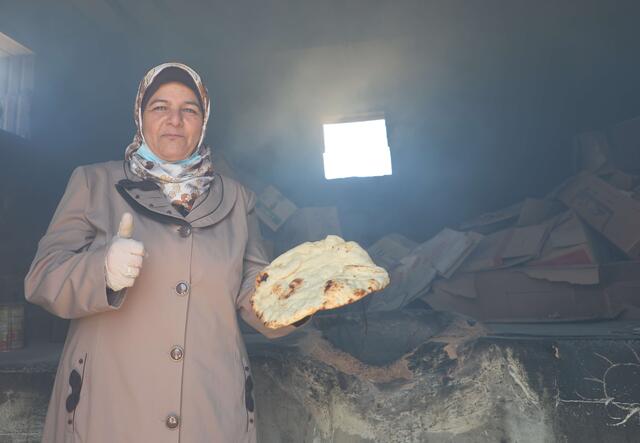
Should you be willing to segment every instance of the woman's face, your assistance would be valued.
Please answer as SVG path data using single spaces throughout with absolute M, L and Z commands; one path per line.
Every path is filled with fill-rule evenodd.
M 142 130 L 145 141 L 153 153 L 163 160 L 170 162 L 180 161 L 190 156 L 197 146 L 202 132 L 203 116 L 199 106 L 197 97 L 191 89 L 181 83 L 171 82 L 163 85 L 150 97 L 142 115 Z

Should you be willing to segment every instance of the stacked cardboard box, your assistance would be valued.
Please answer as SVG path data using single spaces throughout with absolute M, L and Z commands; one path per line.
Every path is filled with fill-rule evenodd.
M 263 230 L 265 242 L 268 246 L 271 259 L 304 242 L 324 239 L 328 235 L 342 235 L 337 207 L 307 207 L 299 208 L 274 187 L 269 184 L 259 196 L 256 206 L 256 212 L 259 219 L 268 229 Z
M 574 166 L 577 173 L 544 199 L 527 199 L 503 209 L 482 215 L 460 224 L 457 231 L 445 229 L 429 241 L 403 249 L 398 244 L 407 245 L 409 240 L 400 240 L 397 234 L 383 238 L 369 249 L 372 259 L 390 271 L 392 283 L 384 292 L 373 295 L 369 308 L 376 310 L 398 309 L 419 298 L 435 309 L 457 311 L 481 320 L 514 322 L 565 321 L 614 318 L 620 316 L 640 319 L 640 178 L 632 172 L 640 169 L 640 163 L 634 162 L 631 147 L 640 146 L 640 118 L 617 126 L 614 130 L 614 139 L 621 140 L 622 148 L 609 145 L 607 135 L 598 131 L 581 134 L 574 138 Z M 619 168 L 620 162 L 626 162 L 626 168 Z
M 486 321 L 563 321 L 612 318 L 620 316 L 640 319 L 640 209 L 638 177 L 632 173 L 622 171 L 616 166 L 624 156 L 615 154 L 617 149 L 609 145 L 605 134 L 592 132 L 578 135 L 574 140 L 574 163 L 577 173 L 546 198 L 539 200 L 530 199 L 461 224 L 461 229 L 482 232 L 486 236 L 451 277 L 434 279 L 430 291 L 420 297 L 435 309 L 454 310 Z M 631 134 L 638 134 L 636 144 L 640 145 L 640 132 L 628 126 L 640 125 L 639 121 L 623 124 L 625 153 L 630 152 Z

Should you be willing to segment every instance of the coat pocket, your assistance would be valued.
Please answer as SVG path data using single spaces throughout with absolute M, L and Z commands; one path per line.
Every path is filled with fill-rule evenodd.
M 83 387 L 85 384 L 85 370 L 87 362 L 88 354 L 84 353 L 81 357 L 74 359 L 67 376 L 67 396 L 63 398 L 64 404 L 63 406 L 67 412 L 66 416 L 67 424 L 66 422 L 67 431 L 73 433 L 77 432 L 78 415 L 82 407 L 82 401 Z
M 253 380 L 251 375 L 247 375 L 245 379 L 245 404 L 246 408 L 249 413 L 254 413 L 255 408 L 255 404 L 253 394 Z
M 68 381 L 69 387 L 71 391 L 67 397 L 65 402 L 65 406 L 68 413 L 73 413 L 75 410 L 79 402 L 80 394 L 82 386 L 82 377 L 79 372 L 75 368 L 70 373 Z
M 246 427 L 247 431 L 253 426 L 255 425 L 255 407 L 254 386 L 254 382 L 248 360 L 243 356 L 241 359 L 244 382 L 243 392 L 245 411 L 246 409 Z

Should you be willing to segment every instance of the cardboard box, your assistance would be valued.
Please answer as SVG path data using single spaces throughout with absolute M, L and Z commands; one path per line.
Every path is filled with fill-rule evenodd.
M 565 209 L 564 205 L 553 199 L 544 199 L 526 198 L 522 204 L 519 215 L 517 220 L 515 226 L 522 227 L 534 225 L 542 223 L 563 212 Z
M 238 175 L 227 160 L 223 153 L 218 150 L 214 150 L 212 162 L 213 160 L 215 171 L 222 175 L 233 179 L 240 182 Z
M 407 255 L 401 258 L 395 267 L 390 268 L 390 284 L 384 291 L 371 295 L 368 309 L 370 311 L 386 311 L 400 309 L 430 290 L 431 282 L 439 275 L 448 278 L 452 276 L 465 259 L 469 255 L 482 239 L 482 235 L 472 232 L 460 232 L 445 228 L 433 238 L 415 248 Z
M 520 214 L 522 203 L 517 203 L 506 208 L 492 212 L 483 214 L 473 219 L 464 222 L 459 225 L 458 228 L 463 231 L 471 230 L 483 234 L 489 234 L 505 228 L 513 224 Z
M 606 134 L 602 132 L 593 131 L 578 134 L 573 137 L 573 145 L 572 160 L 574 173 L 579 173 L 583 171 L 597 172 L 606 169 L 611 166 L 609 158 L 610 156 L 610 148 Z
M 262 240 L 264 249 L 266 253 L 269 260 L 269 261 L 273 261 L 276 257 L 275 256 L 275 243 L 273 239 L 267 238 L 263 238 Z
M 460 272 L 471 272 L 508 267 L 523 263 L 537 257 L 540 253 L 551 225 L 549 222 L 537 225 L 522 227 L 513 227 L 485 236 L 480 242 L 477 247 L 460 268 Z
M 599 263 L 603 263 L 613 258 L 609 252 L 609 242 L 596 236 L 595 232 L 588 226 L 572 211 L 568 211 L 557 217 L 557 222 L 553 227 L 544 246 L 539 258 L 527 262 L 521 271 L 533 278 L 544 279 L 551 281 L 559 281 L 577 284 L 599 284 Z
M 370 295 L 367 310 L 369 311 L 390 311 L 400 309 L 408 304 L 428 291 L 433 280 L 435 279 L 437 272 L 428 257 L 420 255 L 410 254 L 400 260 L 399 264 L 390 273 L 390 283 L 383 291 Z
M 290 216 L 278 231 L 276 235 L 276 254 L 279 255 L 288 250 L 304 242 L 322 240 L 328 235 L 335 235 L 342 236 L 341 228 L 337 208 L 335 207 L 308 207 L 298 209 L 295 213 Z
M 558 199 L 574 210 L 591 226 L 602 234 L 631 258 L 636 258 L 640 256 L 640 202 L 630 197 L 596 176 L 589 174 L 582 174 L 568 181 L 558 193 Z
M 451 277 L 464 261 L 476 248 L 483 239 L 483 235 L 473 232 L 460 232 L 447 228 L 445 228 L 434 237 L 426 242 L 418 246 L 413 250 L 412 255 L 419 255 L 427 258 L 438 272 L 438 274 L 447 278 Z
M 475 299 L 477 296 L 475 283 L 476 279 L 476 273 L 459 273 L 449 279 L 439 279 L 433 283 L 433 288 L 438 291 L 443 291 L 449 294 L 470 299 Z
M 569 266 L 531 267 L 516 268 L 516 270 L 523 273 L 532 278 L 546 280 L 552 282 L 563 282 L 578 285 L 591 285 L 599 283 L 600 279 L 600 269 L 598 265 L 571 265 Z
M 596 256 L 595 240 L 587 227 L 573 211 L 568 211 L 557 218 L 545 242 L 539 257 L 527 263 L 527 266 L 546 267 L 558 267 L 580 265 L 590 265 L 599 263 L 599 259 Z
M 613 306 L 607 294 L 601 285 L 580 286 L 571 284 L 534 279 L 513 269 L 473 273 L 466 276 L 467 281 L 455 282 L 439 280 L 434 282 L 431 291 L 421 298 L 437 310 L 456 311 L 483 321 L 512 322 L 544 322 L 578 320 L 611 319 L 620 314 L 624 308 Z
M 297 209 L 296 205 L 285 197 L 274 187 L 270 185 L 260 194 L 256 206 L 256 213 L 261 221 L 274 231 L 277 231 Z
M 473 231 L 484 234 L 488 234 L 503 230 L 511 226 L 523 227 L 541 223 L 562 212 L 566 208 L 561 203 L 552 198 L 539 199 L 535 198 L 528 198 L 523 201 L 498 211 L 484 214 L 472 220 L 466 221 L 459 226 L 459 229 L 465 231 Z
M 432 282 L 438 275 L 448 278 L 452 276 L 470 253 L 474 250 L 482 238 L 482 235 L 472 232 L 460 232 L 445 228 L 433 238 L 422 244 L 413 248 L 411 252 L 400 259 L 396 265 L 390 269 L 390 285 L 383 291 L 372 296 L 368 307 L 368 311 L 385 311 L 399 309 L 405 306 L 428 291 Z
M 389 270 L 398 265 L 399 261 L 410 253 L 418 244 L 418 243 L 403 236 L 396 233 L 392 233 L 381 238 L 368 248 L 367 251 L 372 259 L 377 265 Z
M 612 128 L 611 135 L 611 157 L 615 166 L 619 169 L 625 171 L 636 171 L 640 170 L 640 116 L 620 123 L 619 123 Z
M 610 299 L 613 306 L 625 310 L 620 318 L 628 320 L 636 320 L 640 319 L 640 261 L 623 262 L 609 263 L 601 266 L 601 280 L 607 294 Z
M 599 176 L 613 186 L 621 190 L 626 191 L 633 191 L 638 183 L 638 176 L 617 170 L 604 174 L 599 174 Z

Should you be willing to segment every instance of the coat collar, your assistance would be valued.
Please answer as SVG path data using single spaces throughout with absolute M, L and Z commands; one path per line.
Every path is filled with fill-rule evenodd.
M 173 223 L 201 228 L 213 225 L 217 223 L 227 216 L 234 206 L 237 198 L 237 188 L 221 175 L 216 173 L 208 191 L 197 198 L 190 213 L 185 218 L 174 208 L 158 186 L 154 182 L 143 180 L 132 173 L 129 169 L 127 161 L 124 161 L 123 168 L 125 179 L 119 181 L 116 185 L 117 189 L 136 211 L 145 212 L 155 218 L 161 219 L 168 223 Z

